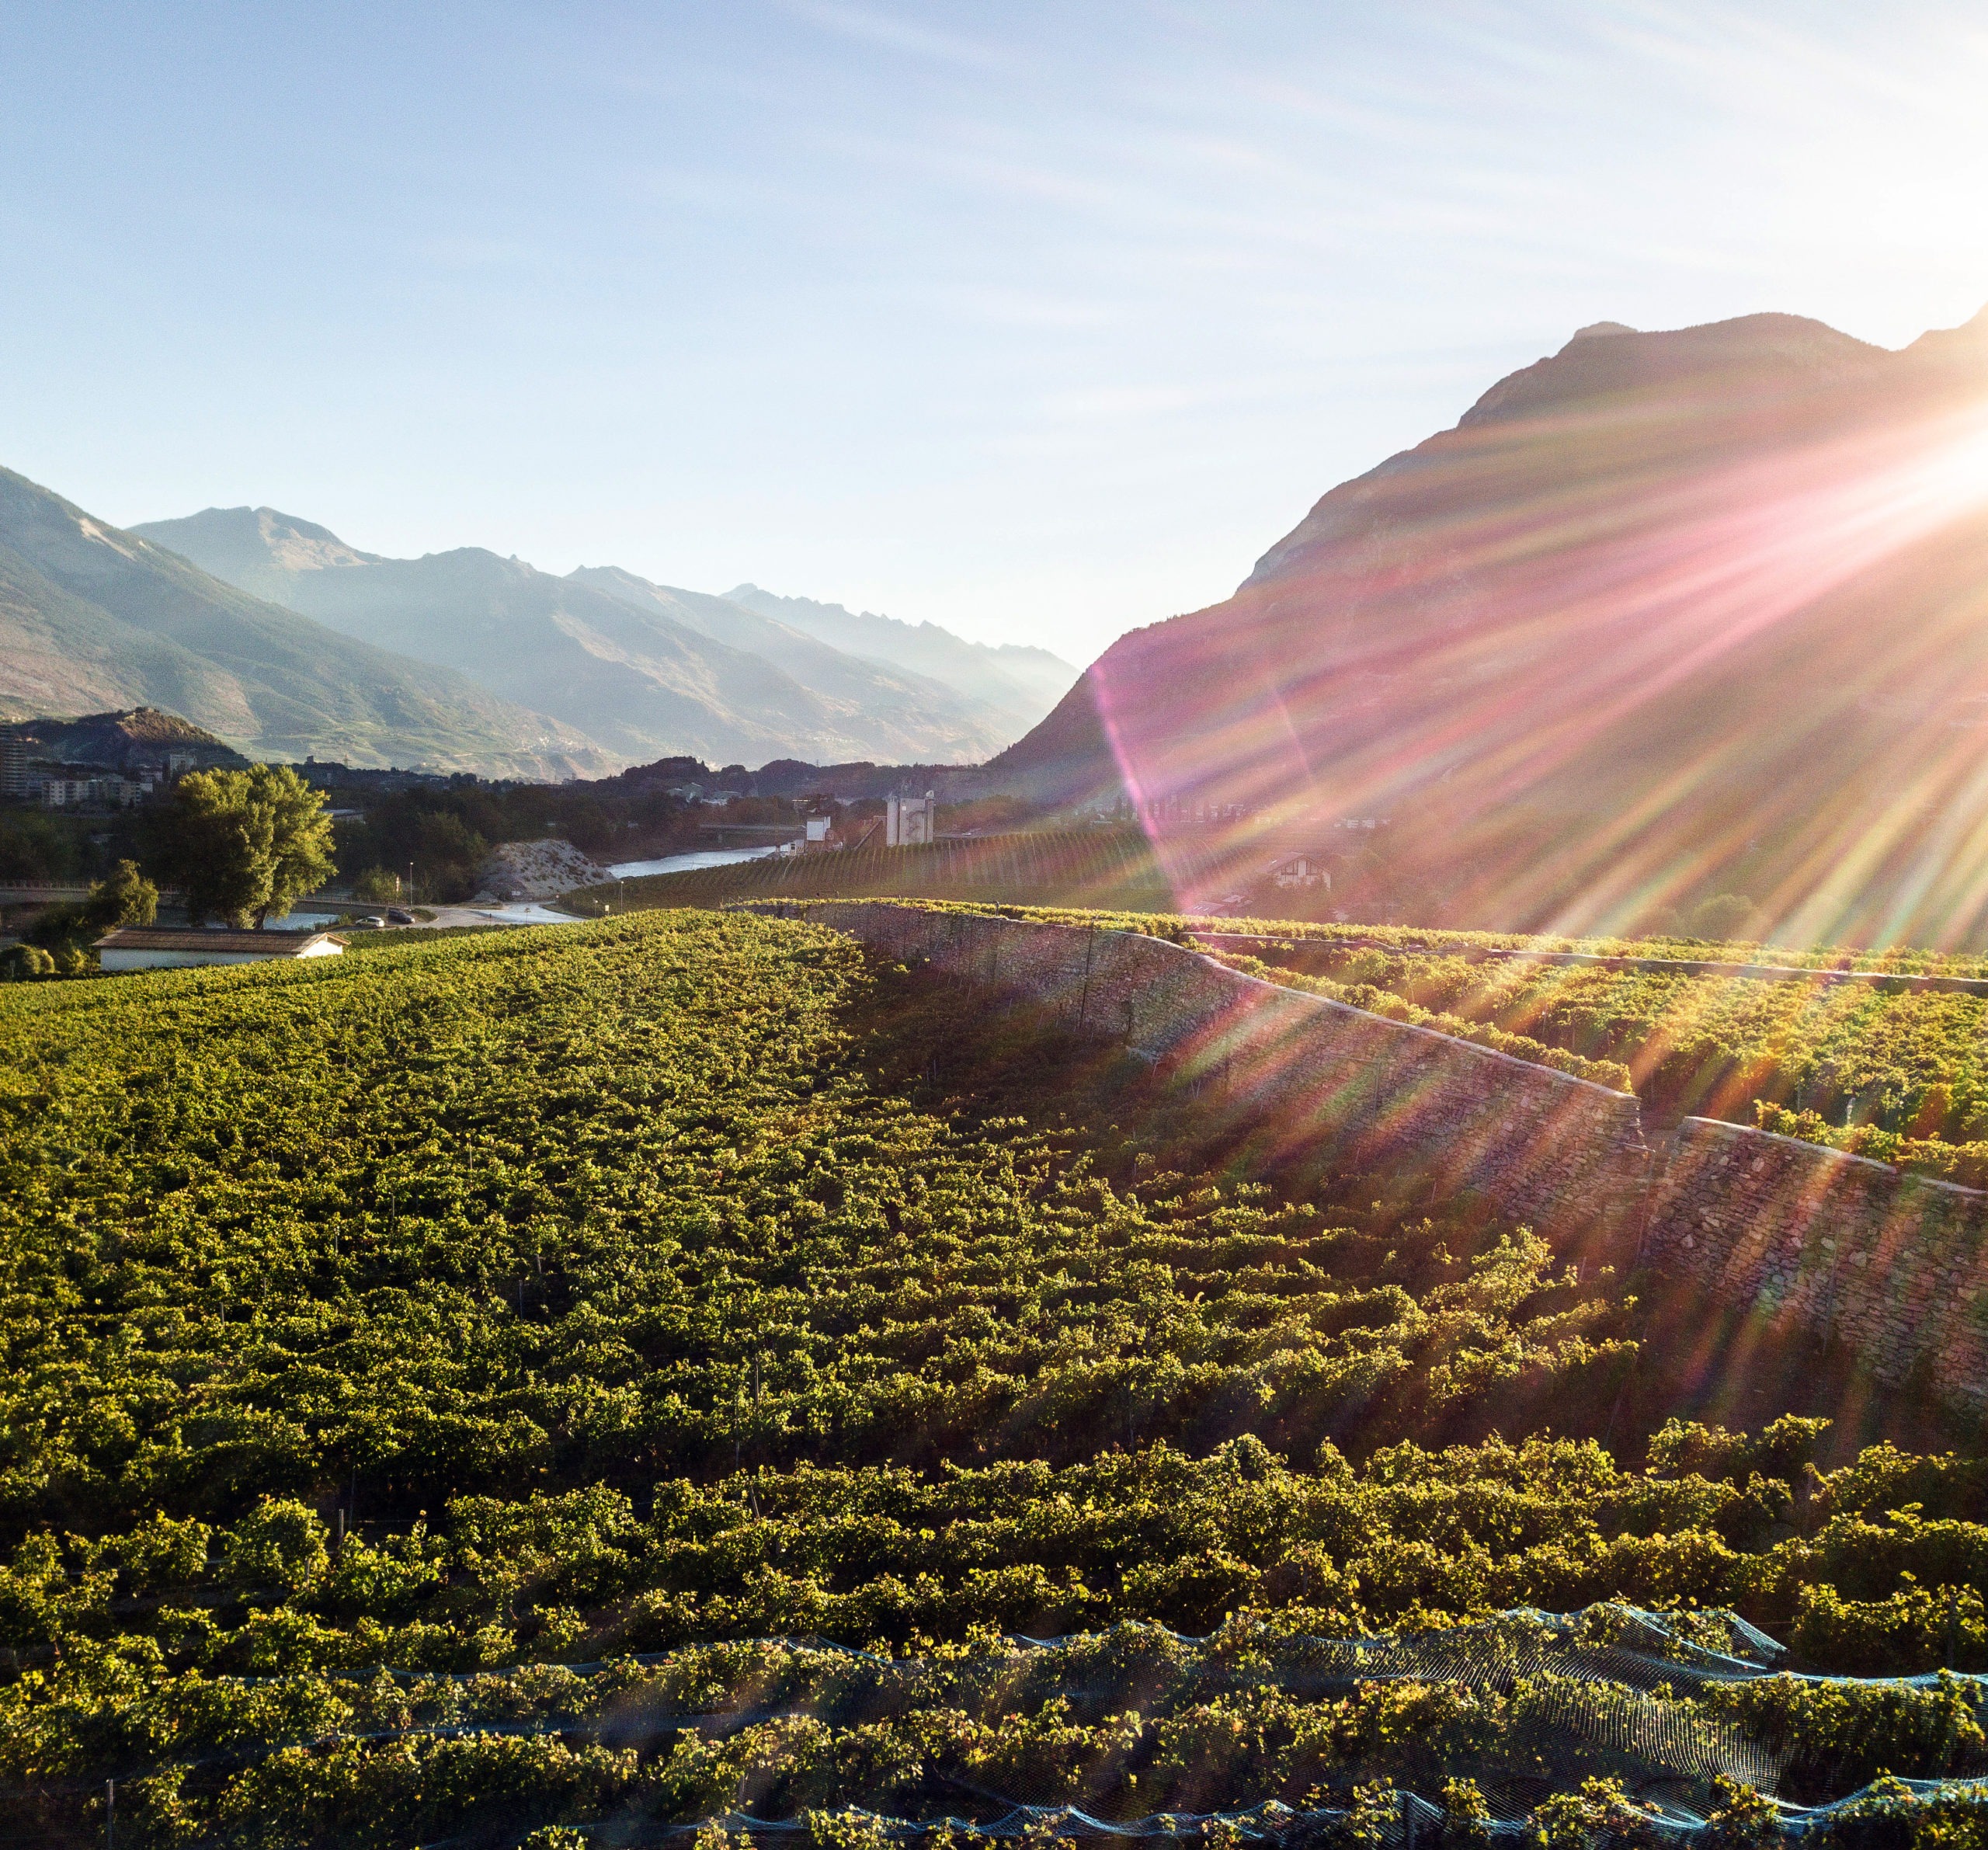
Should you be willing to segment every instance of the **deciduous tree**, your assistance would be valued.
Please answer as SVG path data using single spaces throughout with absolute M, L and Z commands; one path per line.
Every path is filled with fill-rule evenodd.
M 108 878 L 94 886 L 84 909 L 85 922 L 96 930 L 107 930 L 125 926 L 148 926 L 156 920 L 159 895 L 156 885 L 144 877 L 134 861 L 121 860 Z
M 242 927 L 287 914 L 295 899 L 318 885 L 334 871 L 332 826 L 322 795 L 287 767 L 258 764 L 243 770 L 217 770 L 190 774 L 180 781 L 165 830 L 165 860 L 182 888 L 189 919 L 196 923 L 216 916 Z

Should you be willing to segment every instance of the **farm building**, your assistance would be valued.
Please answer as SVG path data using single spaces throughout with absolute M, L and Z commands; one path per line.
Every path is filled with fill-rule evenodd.
M 1302 853 L 1281 857 L 1271 864 L 1270 872 L 1277 886 L 1281 888 L 1320 887 L 1329 890 L 1332 885 L 1331 874 L 1323 856 L 1312 853 Z
M 343 952 L 343 941 L 328 933 L 217 930 L 184 930 L 123 926 L 95 942 L 102 968 L 109 972 L 337 956 Z

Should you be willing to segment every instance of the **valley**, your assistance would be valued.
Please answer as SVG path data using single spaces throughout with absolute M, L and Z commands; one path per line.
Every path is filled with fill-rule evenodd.
M 0 1850 L 1988 1850 L 1988 252 L 1980 236 L 1988 31 L 1965 5 L 965 5 L 921 0 L 322 8 L 122 3 L 0 11 L 6 457 L 0 472 Z

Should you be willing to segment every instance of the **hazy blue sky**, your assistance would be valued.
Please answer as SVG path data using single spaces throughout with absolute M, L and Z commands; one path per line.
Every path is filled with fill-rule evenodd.
M 720 590 L 741 579 L 1088 657 L 1121 629 L 1220 599 L 1326 488 L 1453 420 L 1491 381 L 1600 318 L 1666 327 L 1772 308 L 1811 314 L 1886 345 L 1971 316 L 1988 298 L 1988 11 L 1960 5 L 1051 4 L 360 5 L 8 3 L 0 27 L 0 459 L 119 523 L 255 502 L 325 522 L 356 545 L 397 555 L 481 543 L 554 570 L 612 562 L 669 582 Z

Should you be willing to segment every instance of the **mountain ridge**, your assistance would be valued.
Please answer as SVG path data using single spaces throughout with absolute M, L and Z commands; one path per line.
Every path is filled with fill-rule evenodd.
M 1038 721 L 1076 679 L 1079 670 L 1048 651 L 1027 645 L 973 643 L 926 620 L 916 624 L 867 611 L 853 614 L 841 605 L 775 594 L 746 581 L 725 594 L 728 600 L 798 628 L 850 652 L 902 665 L 944 682 L 1010 717 L 1024 717 L 1025 727 Z
M 818 641 L 723 600 L 655 584 L 616 568 L 582 568 L 562 578 L 478 547 L 395 559 L 353 548 L 328 529 L 269 508 L 239 507 L 142 523 L 134 530 L 153 543 L 184 551 L 196 564 L 349 635 L 395 647 L 467 676 L 501 698 L 533 704 L 624 763 L 684 753 L 715 761 L 982 759 L 1024 729 L 971 705 L 930 677 L 828 652 Z
M 140 535 L 117 528 L 24 476 L 0 469 L 0 718 L 150 705 L 176 712 L 248 754 L 298 760 L 316 753 L 363 763 L 398 762 L 513 775 L 562 776 L 601 767 L 590 743 L 527 708 L 496 700 L 468 681 L 391 650 L 363 646 L 214 577 Z
M 1933 936 L 1988 931 L 1988 912 L 1941 834 L 1988 823 L 1971 735 L 1988 712 L 1988 315 L 1891 352 L 1796 316 L 1759 316 L 1657 333 L 1591 331 L 1492 385 L 1453 426 L 1326 492 L 1222 603 L 1128 633 L 1101 655 L 1054 713 L 989 767 L 1051 796 L 1194 797 L 1312 816 L 1400 815 L 1403 882 L 1457 922 L 1501 929 L 1624 927 L 1706 888 L 1747 891 L 1785 930 L 1839 936 L 1911 927 Z
M 641 609 L 658 609 L 710 639 L 770 660 L 818 696 L 868 715 L 867 735 L 872 752 L 908 762 L 951 753 L 979 758 L 1013 737 L 1002 715 L 943 682 L 885 660 L 853 654 L 731 599 L 654 583 L 621 568 L 579 568 L 567 576 Z

